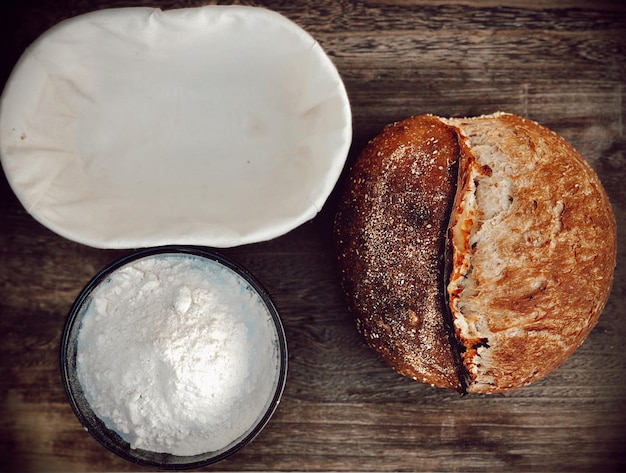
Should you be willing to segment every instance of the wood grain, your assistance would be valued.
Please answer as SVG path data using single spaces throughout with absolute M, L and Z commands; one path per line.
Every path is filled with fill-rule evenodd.
M 245 265 L 270 292 L 283 318 L 290 350 L 288 379 L 283 400 L 268 426 L 255 441 L 211 470 L 354 471 L 545 471 L 557 472 L 620 471 L 626 470 L 626 359 L 623 354 L 626 338 L 622 304 L 626 303 L 624 236 L 626 231 L 626 140 L 624 131 L 626 70 L 626 3 L 620 1 L 550 0 L 523 2 L 508 0 L 404 0 L 326 1 L 262 1 L 240 2 L 276 9 L 305 28 L 323 45 L 344 79 L 353 109 L 354 139 L 348 162 L 352 162 L 365 144 L 387 124 L 414 114 L 431 113 L 446 116 L 466 116 L 503 110 L 533 118 L 563 135 L 585 156 L 601 177 L 614 207 L 621 239 L 613 294 L 598 325 L 578 351 L 559 369 L 535 384 L 504 395 L 462 397 L 402 378 L 381 362 L 359 339 L 338 286 L 332 249 L 332 221 L 341 181 L 316 219 L 275 240 L 220 251 Z M 0 178 L 0 400 L 0 471 L 142 471 L 105 450 L 82 429 L 66 401 L 59 370 L 60 337 L 68 310 L 80 290 L 98 270 L 131 250 L 109 251 L 92 249 L 60 238 L 33 220 L 18 202 L 2 174 Z M 138 5 L 168 8 L 202 5 L 203 1 L 81 0 L 10 0 L 0 5 L 0 80 L 3 85 L 24 48 L 57 21 L 95 9 Z

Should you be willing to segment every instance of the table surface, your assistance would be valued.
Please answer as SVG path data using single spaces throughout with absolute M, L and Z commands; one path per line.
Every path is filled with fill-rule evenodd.
M 332 220 L 337 202 L 336 190 L 317 217 L 286 235 L 266 242 L 218 251 L 246 266 L 269 290 L 283 318 L 290 350 L 288 383 L 277 412 L 258 438 L 232 457 L 207 470 L 496 471 L 623 471 L 626 467 L 626 358 L 623 351 L 626 340 L 621 304 L 625 302 L 624 245 L 620 245 L 613 293 L 599 322 L 581 348 L 557 370 L 533 385 L 503 395 L 463 397 L 403 378 L 382 363 L 358 336 L 338 285 L 332 249 Z M 430 113 L 446 116 L 468 116 L 503 110 L 529 117 L 559 132 L 587 158 L 602 180 L 612 202 L 621 236 L 626 230 L 626 143 L 624 127 L 626 72 L 626 3 L 621 1 L 545 0 L 518 2 L 503 0 L 395 0 L 294 2 L 288 1 L 244 2 L 277 10 L 309 31 L 325 49 L 343 77 L 352 104 L 354 136 L 349 163 L 384 125 L 411 115 Z M 0 184 L 0 471 L 118 471 L 141 470 L 104 449 L 82 429 L 65 398 L 59 368 L 60 339 L 68 310 L 81 288 L 98 270 L 131 250 L 97 250 L 63 239 L 36 222 L 19 203 L 2 174 Z M 165 8 L 201 5 L 199 1 L 183 1 L 25 0 L 2 2 L 0 13 L 0 80 L 2 85 L 25 47 L 54 23 L 68 17 L 104 7 L 147 5 Z

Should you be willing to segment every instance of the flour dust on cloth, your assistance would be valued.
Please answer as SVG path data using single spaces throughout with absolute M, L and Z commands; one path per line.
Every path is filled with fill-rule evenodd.
M 277 13 L 262 8 L 237 6 L 207 6 L 169 10 L 138 7 L 101 10 L 66 20 L 49 30 L 24 52 L 3 92 L 0 113 L 0 155 L 9 183 L 25 208 L 40 222 L 66 238 L 99 248 L 123 248 L 178 244 L 197 244 L 222 248 L 275 238 L 316 216 L 326 200 L 344 167 L 352 135 L 350 105 L 339 73 L 316 40 L 296 24 Z

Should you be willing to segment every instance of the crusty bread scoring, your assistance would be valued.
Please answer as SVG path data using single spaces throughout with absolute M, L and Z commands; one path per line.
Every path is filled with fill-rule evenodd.
M 390 126 L 368 144 L 351 171 L 335 224 L 336 243 L 341 281 L 357 321 L 357 327 L 374 350 L 401 374 L 441 387 L 487 393 L 507 391 L 540 379 L 560 364 L 584 341 L 602 312 L 611 288 L 616 255 L 615 221 L 608 199 L 597 177 L 583 158 L 562 138 L 534 122 L 509 114 L 498 114 L 467 119 L 442 119 L 431 116 L 414 117 Z M 442 258 L 448 249 L 448 272 Z

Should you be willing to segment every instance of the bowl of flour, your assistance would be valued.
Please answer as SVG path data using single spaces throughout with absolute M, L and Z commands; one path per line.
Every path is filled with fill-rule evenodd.
M 72 408 L 85 429 L 105 447 L 125 459 L 140 465 L 161 469 L 197 468 L 226 458 L 253 440 L 269 421 L 280 400 L 286 380 L 287 364 L 287 346 L 281 320 L 267 292 L 243 267 L 219 255 L 196 247 L 171 246 L 141 250 L 117 261 L 96 275 L 80 293 L 69 313 L 62 339 L 62 374 L 65 389 Z

